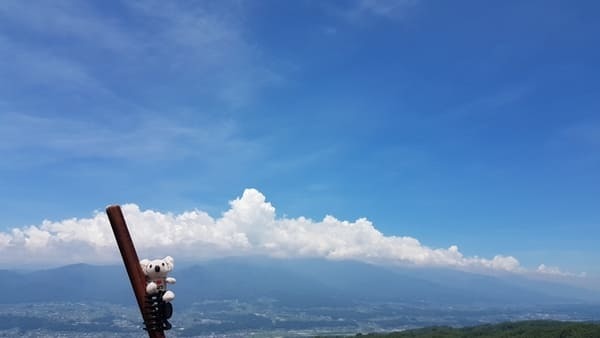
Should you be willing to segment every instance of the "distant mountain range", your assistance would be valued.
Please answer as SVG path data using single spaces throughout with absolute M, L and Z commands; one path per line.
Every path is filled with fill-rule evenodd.
M 600 302 L 600 294 L 589 290 L 553 283 L 532 280 L 516 275 L 495 277 L 444 269 L 391 268 L 351 261 L 330 261 L 314 259 L 274 259 L 253 257 L 220 259 L 176 269 L 172 275 L 177 278 L 177 284 L 171 287 L 176 294 L 177 306 L 189 306 L 198 301 L 234 299 L 246 301 L 256 300 L 261 298 L 275 301 L 282 305 L 305 306 L 342 306 L 366 302 L 396 302 L 456 305 L 478 305 L 560 304 L 587 302 Z M 124 268 L 120 266 L 97 266 L 78 264 L 53 269 L 25 272 L 0 270 L 0 287 L 3 291 L 0 303 L 49 302 L 76 302 L 101 301 L 134 306 L 134 299 Z

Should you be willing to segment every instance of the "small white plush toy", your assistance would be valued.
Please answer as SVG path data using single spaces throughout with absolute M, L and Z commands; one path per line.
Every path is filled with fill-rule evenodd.
M 152 260 L 144 259 L 140 261 L 141 268 L 146 276 L 146 290 L 148 294 L 155 294 L 162 291 L 164 293 L 162 297 L 163 301 L 168 302 L 172 301 L 175 297 L 175 294 L 171 291 L 167 289 L 167 283 L 172 284 L 176 284 L 176 279 L 172 277 L 167 277 L 167 274 L 174 268 L 174 261 L 171 256 L 167 256 L 162 259 Z

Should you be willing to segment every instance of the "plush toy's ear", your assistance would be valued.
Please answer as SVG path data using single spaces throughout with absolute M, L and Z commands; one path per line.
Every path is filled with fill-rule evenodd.
M 146 269 L 147 265 L 151 262 L 147 259 L 144 259 L 140 261 L 141 268 L 145 273 Z
M 170 267 L 174 267 L 174 259 L 170 256 L 166 256 L 163 260 L 166 262 L 172 266 Z

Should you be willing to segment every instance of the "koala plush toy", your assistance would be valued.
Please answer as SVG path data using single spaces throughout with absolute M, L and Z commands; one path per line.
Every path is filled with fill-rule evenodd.
M 155 294 L 163 291 L 162 301 L 169 302 L 175 298 L 175 294 L 171 291 L 167 289 L 167 284 L 174 284 L 177 280 L 172 277 L 167 277 L 167 274 L 174 268 L 174 261 L 170 255 L 162 259 L 152 260 L 144 259 L 139 262 L 146 277 L 146 292 L 149 294 Z

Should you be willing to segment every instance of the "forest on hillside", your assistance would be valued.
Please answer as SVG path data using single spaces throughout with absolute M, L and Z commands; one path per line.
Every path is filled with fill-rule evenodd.
M 357 334 L 358 337 L 412 338 L 465 338 L 469 337 L 492 338 L 506 338 L 511 337 L 534 338 L 589 338 L 600 337 L 600 323 L 578 322 L 544 321 L 523 321 L 521 322 L 509 322 L 498 324 L 489 324 L 471 327 L 458 328 L 444 327 L 431 327 L 384 334 Z

